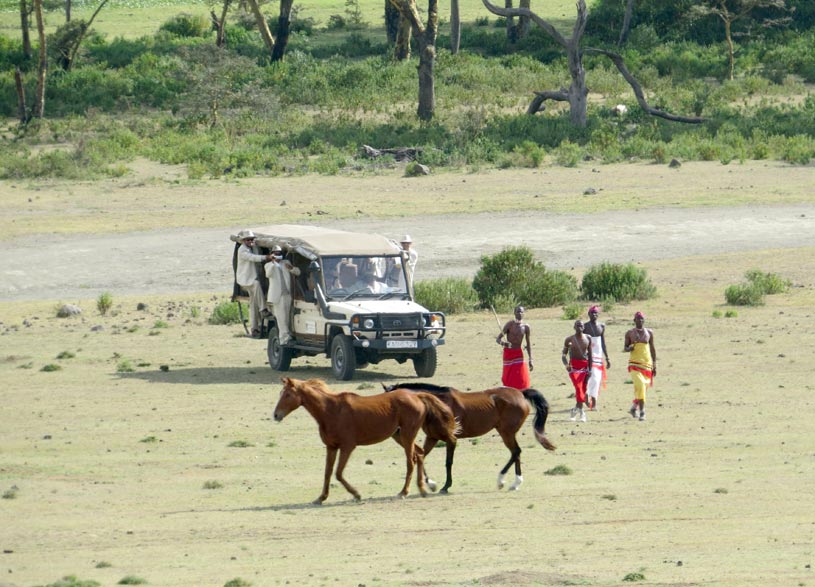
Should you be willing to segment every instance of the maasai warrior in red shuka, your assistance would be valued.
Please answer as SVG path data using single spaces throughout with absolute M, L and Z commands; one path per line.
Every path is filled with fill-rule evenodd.
M 523 322 L 525 310 L 522 306 L 517 306 L 514 311 L 515 319 L 506 323 L 501 332 L 495 340 L 504 347 L 503 354 L 503 366 L 502 381 L 503 385 L 522 390 L 527 389 L 531 386 L 530 379 L 530 373 L 533 369 L 533 363 L 531 353 L 530 330 L 529 325 Z M 528 359 L 528 368 L 524 359 L 523 348 L 524 338 Z M 502 339 L 506 335 L 507 341 Z
M 562 361 L 575 388 L 575 406 L 570 412 L 570 420 L 575 421 L 579 415 L 580 421 L 586 422 L 586 415 L 584 409 L 584 405 L 587 399 L 587 387 L 588 381 L 591 376 L 592 350 L 590 337 L 584 334 L 584 323 L 578 319 L 574 324 L 575 334 L 565 339 L 562 354 Z

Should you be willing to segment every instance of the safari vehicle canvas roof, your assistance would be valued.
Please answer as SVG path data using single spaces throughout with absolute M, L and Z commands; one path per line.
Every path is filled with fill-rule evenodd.
M 298 249 L 300 253 L 308 257 L 339 255 L 343 256 L 386 255 L 392 255 L 400 252 L 397 244 L 382 235 L 351 232 L 306 225 L 298 225 L 282 224 L 251 229 L 256 234 L 256 243 L 263 247 L 270 247 L 278 245 L 291 249 Z M 238 235 L 231 235 L 231 241 L 238 242 Z

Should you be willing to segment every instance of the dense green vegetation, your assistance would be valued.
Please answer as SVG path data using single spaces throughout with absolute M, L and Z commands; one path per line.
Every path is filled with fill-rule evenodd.
M 127 174 L 127 162 L 138 156 L 166 163 L 187 165 L 190 178 L 314 173 L 325 174 L 372 172 L 395 165 L 390 159 L 369 160 L 360 154 L 361 146 L 422 148 L 421 162 L 435 168 L 536 167 L 543 164 L 574 165 L 589 158 L 598 162 L 696 160 L 729 162 L 751 159 L 777 159 L 805 165 L 815 156 L 815 98 L 806 84 L 815 82 L 813 11 L 801 1 L 792 23 L 761 36 L 753 32 L 739 37 L 735 81 L 723 81 L 728 67 L 724 42 L 715 21 L 690 24 L 674 14 L 688 5 L 686 0 L 667 3 L 640 2 L 630 39 L 620 52 L 656 107 L 674 113 L 706 117 L 706 123 L 690 126 L 649 116 L 638 107 L 630 88 L 606 58 L 586 57 L 587 79 L 592 93 L 587 127 L 575 128 L 562 107 L 532 117 L 524 112 L 535 91 L 568 85 L 565 57 L 549 37 L 534 26 L 528 37 L 513 45 L 507 42 L 503 20 L 484 17 L 464 25 L 461 53 L 451 55 L 447 36 L 440 35 L 436 75 L 437 111 L 432 123 L 420 123 L 415 114 L 417 90 L 416 61 L 393 62 L 382 30 L 357 23 L 347 14 L 319 27 L 309 18 L 295 19 L 286 60 L 272 65 L 252 21 L 243 14 L 229 17 L 226 50 L 216 49 L 208 21 L 199 15 L 170 15 L 154 34 L 133 39 L 89 34 L 70 72 L 58 68 L 58 50 L 69 32 L 57 30 L 49 39 L 50 66 L 45 99 L 45 118 L 21 126 L 11 125 L 0 140 L 0 178 L 48 177 L 85 178 Z M 0 35 L 0 115 L 11 118 L 18 114 L 13 68 L 20 67 L 29 101 L 36 90 L 36 57 L 25 59 L 19 36 Z M 585 45 L 611 48 L 618 34 L 621 2 L 596 2 Z M 621 102 L 629 107 L 625 117 L 613 117 L 610 107 Z M 59 5 L 47 17 L 60 20 Z M 9 0 L 2 0 L 0 8 L 10 10 Z

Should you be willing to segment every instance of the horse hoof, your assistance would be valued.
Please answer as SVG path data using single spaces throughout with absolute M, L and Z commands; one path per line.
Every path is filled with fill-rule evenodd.
M 437 484 L 435 481 L 428 479 L 426 482 L 427 487 L 432 491 L 435 492 L 437 489 Z
M 359 495 L 354 495 L 354 501 L 356 502 L 360 502 L 361 500 L 361 496 Z
M 442 494 L 447 495 L 448 493 L 448 489 L 446 488 L 442 488 L 440 492 Z
M 318 506 L 322 505 L 322 504 L 324 500 L 320 498 L 318 498 L 312 502 L 312 505 L 316 505 Z

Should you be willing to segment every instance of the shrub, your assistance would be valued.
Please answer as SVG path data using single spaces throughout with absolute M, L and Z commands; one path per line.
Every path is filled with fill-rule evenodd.
M 100 294 L 96 301 L 96 305 L 97 309 L 101 315 L 105 315 L 109 311 L 112 306 L 113 302 L 112 294 L 108 292 L 104 292 Z
M 136 371 L 131 362 L 127 359 L 122 359 L 117 365 L 116 372 L 123 373 L 128 373 Z
M 202 15 L 194 15 L 183 13 L 174 16 L 165 22 L 160 26 L 159 30 L 168 32 L 179 37 L 205 37 L 209 35 L 212 28 L 210 22 Z
M 433 311 L 439 311 L 448 314 L 462 313 L 472 311 L 478 307 L 478 297 L 469 280 L 461 278 L 444 278 L 440 279 L 420 281 L 415 284 L 415 296 L 418 303 Z
M 83 580 L 77 579 L 77 577 L 72 575 L 68 575 L 57 581 L 44 587 L 101 587 L 99 582 L 92 580 Z
M 751 269 L 746 272 L 745 276 L 748 281 L 753 284 L 761 290 L 763 294 L 770 295 L 787 292 L 791 285 L 791 281 L 783 278 L 776 274 L 762 271 L 758 269 Z
M 538 265 L 531 272 L 523 286 L 520 293 L 520 298 L 528 307 L 549 307 L 561 305 L 571 302 L 577 297 L 578 289 L 577 280 L 571 275 L 563 271 L 551 270 L 546 270 L 543 265 Z
M 209 323 L 214 325 L 241 324 L 240 312 L 238 306 L 238 302 L 222 302 L 216 306 L 208 320 Z
M 598 300 L 609 299 L 619 302 L 625 303 L 636 300 L 646 300 L 656 296 L 656 289 L 648 277 L 645 269 L 637 267 L 633 264 L 617 264 L 606 262 L 590 267 L 582 279 L 581 290 L 584 298 L 590 300 Z
M 725 291 L 725 299 L 727 303 L 731 305 L 752 306 L 764 305 L 764 295 L 761 287 L 753 283 L 745 283 L 743 284 L 736 284 L 728 286 Z
M 509 247 L 492 256 L 482 255 L 481 260 L 481 266 L 475 276 L 472 285 L 483 308 L 496 305 L 496 298 L 500 295 L 512 295 L 520 292 L 523 288 L 524 283 L 530 273 L 539 264 L 535 261 L 532 251 L 528 247 L 523 246 L 519 247 Z M 516 300 L 521 296 L 514 295 Z
M 129 575 L 119 580 L 118 584 L 123 585 L 137 585 L 146 584 L 147 580 L 140 577 L 136 576 Z
M 53 372 L 61 370 L 62 368 L 60 365 L 56 364 L 45 364 L 40 370 L 40 371 L 45 372 Z
M 579 318 L 582 312 L 582 305 L 575 303 L 573 303 L 563 307 L 563 312 L 562 319 L 567 320 L 575 320 Z

